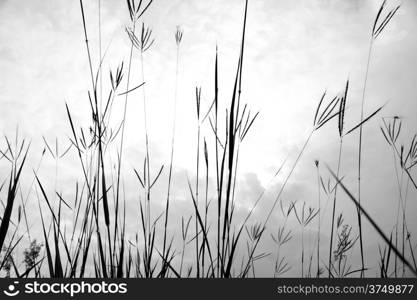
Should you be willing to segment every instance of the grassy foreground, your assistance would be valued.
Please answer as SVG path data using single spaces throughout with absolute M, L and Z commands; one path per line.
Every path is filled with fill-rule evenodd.
M 270 276 L 286 276 L 292 267 L 283 250 L 293 246 L 299 259 L 301 277 L 328 277 L 375 276 L 368 272 L 369 263 L 365 257 L 363 222 L 369 223 L 382 243 L 376 251 L 379 268 L 378 275 L 382 277 L 396 277 L 417 276 L 414 241 L 407 223 L 407 200 L 411 191 L 417 188 L 412 169 L 417 165 L 417 134 L 408 145 L 398 143 L 403 123 L 400 117 L 382 118 L 381 132 L 393 156 L 393 168 L 399 192 L 395 225 L 391 232 L 385 232 L 363 206 L 362 188 L 366 184 L 361 177 L 363 161 L 364 126 L 376 126 L 373 122 L 383 109 L 383 105 L 366 114 L 367 81 L 373 53 L 379 39 L 400 7 L 389 10 L 383 0 L 371 27 L 365 79 L 363 83 L 360 122 L 346 129 L 345 118 L 350 86 L 349 78 L 338 95 L 322 94 L 312 115 L 311 129 L 292 165 L 283 164 L 270 180 L 280 176 L 283 166 L 289 169 L 263 220 L 253 220 L 254 211 L 264 199 L 266 188 L 261 192 L 242 220 L 234 215 L 239 198 L 236 192 L 240 149 L 245 146 L 245 137 L 256 130 L 256 122 L 261 116 L 241 100 L 243 86 L 246 29 L 249 1 L 244 3 L 239 53 L 229 99 L 219 99 L 219 74 L 221 70 L 217 50 L 213 54 L 213 100 L 207 108 L 202 103 L 202 88 L 195 87 L 195 121 L 197 140 L 195 147 L 195 178 L 187 180 L 192 216 L 182 216 L 180 227 L 171 220 L 174 178 L 178 82 L 183 31 L 178 27 L 174 35 L 176 46 L 176 68 L 171 135 L 168 163 L 155 167 L 151 150 L 146 90 L 145 53 L 154 47 L 153 31 L 142 22 L 144 14 L 152 8 L 152 0 L 142 1 L 126 0 L 130 21 L 125 30 L 130 42 L 130 56 L 115 69 L 105 75 L 102 66 L 106 53 L 101 44 L 101 18 L 98 26 L 99 38 L 99 65 L 93 65 L 84 4 L 80 0 L 79 5 L 89 69 L 90 85 L 86 100 L 89 104 L 90 125 L 80 127 L 69 106 L 65 105 L 68 121 L 68 146 L 59 151 L 58 140 L 53 144 L 44 138 L 44 148 L 37 168 L 31 170 L 25 165 L 32 149 L 30 143 L 16 135 L 14 141 L 5 136 L 5 143 L 0 149 L 0 159 L 9 165 L 8 176 L 0 180 L 0 274 L 7 277 L 81 278 L 86 277 L 111 278 L 190 277 L 205 278 L 256 277 L 257 262 L 268 257 L 274 258 Z M 311 141 L 325 127 L 334 127 L 339 137 L 336 168 L 329 167 L 325 161 L 316 161 L 317 207 L 312 207 L 305 202 L 295 201 L 286 206 L 281 197 Z M 142 90 L 144 157 L 141 167 L 129 169 L 137 177 L 137 188 L 140 192 L 137 215 L 138 225 L 135 232 L 127 232 L 126 212 L 137 208 L 136 199 L 127 199 L 123 177 L 124 166 L 130 166 L 125 155 L 125 127 L 130 95 L 137 90 Z M 42 159 L 50 155 L 58 164 L 70 153 L 75 154 L 81 177 L 73 184 L 72 199 L 65 199 L 56 185 L 44 182 L 39 175 Z M 342 166 L 344 137 L 358 132 L 357 173 L 357 186 L 349 187 L 344 183 Z M 357 223 L 348 225 L 338 205 L 342 193 L 349 198 L 357 213 Z M 155 187 L 165 175 L 167 180 L 162 213 L 154 204 Z M 322 201 L 325 197 L 331 201 L 330 228 L 323 227 Z M 36 201 L 41 222 L 34 227 L 29 225 L 34 212 L 27 209 L 28 201 Z M 32 175 L 33 179 L 28 194 L 22 192 L 21 181 L 23 171 Z M 288 219 L 296 220 L 301 233 L 300 245 L 293 240 L 294 233 L 288 226 Z M 306 246 L 305 233 L 312 227 L 317 231 L 313 251 Z M 140 82 L 132 82 L 135 56 L 140 60 Z M 350 264 L 353 248 L 360 250 L 360 266 Z M 23 252 L 24 262 L 16 261 L 18 245 L 30 244 Z M 267 239 L 272 239 L 275 248 L 264 251 L 262 244 Z M 116 99 L 123 107 L 121 116 L 113 114 Z M 281 224 L 271 224 L 274 213 L 279 215 Z M 330 237 L 329 245 L 321 240 L 322 233 Z M 169 233 L 173 225 L 180 234 L 176 236 Z M 184 258 L 192 252 L 192 263 Z M 270 235 L 267 229 L 271 228 L 279 228 Z M 214 188 L 210 187 L 209 179 L 214 181 Z M 323 173 L 331 178 L 326 182 Z M 69 225 L 67 215 L 72 215 Z

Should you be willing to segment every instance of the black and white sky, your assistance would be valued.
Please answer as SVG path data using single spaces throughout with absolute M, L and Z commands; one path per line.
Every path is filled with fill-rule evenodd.
M 346 127 L 351 128 L 360 121 L 360 106 L 372 24 L 381 2 L 374 0 L 249 0 L 247 28 L 242 84 L 242 100 L 259 116 L 241 147 L 237 187 L 237 213 L 244 215 L 265 187 L 266 193 L 252 220 L 253 223 L 263 220 L 271 206 L 274 198 L 311 129 L 316 106 L 323 92 L 333 96 L 342 91 L 348 78 L 350 82 L 346 114 Z M 155 0 L 142 20 L 153 30 L 154 44 L 145 54 L 144 61 L 146 96 L 148 100 L 148 123 L 153 169 L 169 162 L 175 82 L 176 50 L 174 35 L 177 25 L 184 31 L 179 57 L 176 141 L 173 189 L 173 204 L 171 233 L 179 235 L 181 215 L 192 212 L 192 204 L 187 187 L 187 177 L 195 178 L 195 147 L 197 140 L 195 112 L 195 86 L 202 87 L 202 106 L 206 111 L 213 100 L 215 51 L 218 46 L 220 102 L 230 99 L 239 50 L 244 6 L 244 0 Z M 53 143 L 57 136 L 62 150 L 67 146 L 70 130 L 64 103 L 69 105 L 77 122 L 85 125 L 90 118 L 87 93 L 90 83 L 79 2 L 63 0 L 34 0 L 26 1 L 0 0 L 0 134 L 13 137 L 18 126 L 20 135 L 32 141 L 25 179 L 30 183 L 44 146 L 42 136 Z M 380 131 L 381 117 L 400 116 L 404 123 L 399 141 L 408 145 L 417 129 L 417 1 L 403 0 L 398 13 L 375 43 L 371 60 L 366 96 L 365 115 L 385 104 L 381 113 L 364 126 L 362 201 L 364 206 L 388 234 L 395 222 L 399 196 L 392 153 Z M 320 160 L 323 178 L 329 178 L 324 162 L 336 169 L 339 140 L 336 123 L 331 123 L 314 135 L 282 196 L 284 203 L 292 201 L 306 202 L 313 207 L 317 207 L 317 188 L 315 160 Z M 130 94 L 126 125 L 125 163 L 123 172 L 125 193 L 133 208 L 129 212 L 133 229 L 137 205 L 137 182 L 132 169 L 142 165 L 144 154 L 142 88 Z M 130 41 L 124 29 L 129 23 L 125 1 L 101 0 L 102 46 L 107 50 L 103 65 L 103 88 L 108 88 L 108 71 L 129 58 Z M 354 132 L 345 138 L 342 162 L 342 175 L 347 186 L 357 192 L 358 133 Z M 56 188 L 68 196 L 80 175 L 74 153 L 59 161 Z M 84 1 L 87 24 L 94 66 L 99 64 L 98 15 L 98 1 Z M 365 224 L 365 247 L 371 262 L 369 274 L 377 274 L 377 248 L 380 241 L 371 227 Z M 51 182 L 49 193 L 54 191 L 55 160 L 47 158 L 38 172 L 44 181 Z M 409 187 L 407 210 L 411 231 L 417 228 L 414 216 L 417 212 L 416 191 Z M 339 202 L 347 223 L 356 226 L 356 213 L 354 207 L 343 194 Z M 323 199 L 323 242 L 327 247 L 331 200 Z M 268 225 L 268 233 L 263 250 L 268 251 L 273 245 L 269 236 L 283 219 L 277 209 Z M 300 229 L 294 217 L 288 221 L 295 233 L 288 255 L 294 262 L 298 259 L 291 250 L 299 246 Z M 164 172 L 156 193 L 156 205 L 162 209 L 167 178 Z M 132 86 L 142 81 L 140 60 L 135 56 L 132 66 Z M 260 262 L 260 275 L 269 276 L 273 255 Z M 116 124 L 122 114 L 123 99 L 116 99 L 114 115 Z M 285 159 L 286 163 L 278 177 L 271 179 Z M 352 263 L 357 265 L 359 252 L 356 246 Z M 210 126 L 203 126 L 203 133 L 210 137 Z M 309 249 L 315 248 L 312 228 Z M 299 275 L 299 268 L 295 266 L 289 274 Z M 400 3 L 393 0 L 386 4 L 391 8 Z M 40 220 L 34 212 L 32 226 Z M 35 212 L 37 204 L 33 196 L 33 207 Z

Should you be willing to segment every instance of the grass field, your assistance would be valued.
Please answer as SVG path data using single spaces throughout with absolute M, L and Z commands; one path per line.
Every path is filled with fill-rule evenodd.
M 243 160 L 262 160 L 262 149 L 243 152 L 260 129 L 256 126 L 263 115 L 262 108 L 255 110 L 245 96 L 246 84 L 246 53 L 253 44 L 247 34 L 252 1 L 242 0 L 241 10 L 234 12 L 241 17 L 240 31 L 233 34 L 240 44 L 233 62 L 233 78 L 225 81 L 219 45 L 213 45 L 209 86 L 197 86 L 191 92 L 193 114 L 185 116 L 179 107 L 182 65 L 188 58 L 182 54 L 187 33 L 180 25 L 172 30 L 171 42 L 175 46 L 173 88 L 170 94 L 169 127 L 161 129 L 169 133 L 169 146 L 155 151 L 152 128 L 161 127 L 164 108 L 150 113 L 153 101 L 149 74 L 153 67 L 146 62 L 158 43 L 154 30 L 143 21 L 157 1 L 128 0 L 122 4 L 129 21 L 122 33 L 129 41 L 128 56 L 112 58 L 120 63 L 107 70 L 108 46 L 103 43 L 102 28 L 107 26 L 101 17 L 101 0 L 96 11 L 87 10 L 84 1 L 79 0 L 79 20 L 82 25 L 83 52 L 88 62 L 87 68 L 78 71 L 88 74 L 83 101 L 88 109 L 81 112 L 89 122 L 80 121 L 79 110 L 67 102 L 62 106 L 66 119 L 66 135 L 51 139 L 39 133 L 42 147 L 33 147 L 31 137 L 22 136 L 17 128 L 15 133 L 6 132 L 0 148 L 0 219 L 0 274 L 4 277 L 98 278 L 231 277 L 417 277 L 416 243 L 412 226 L 416 191 L 417 135 L 408 136 L 410 122 L 397 115 L 387 117 L 385 100 L 378 101 L 378 106 L 368 105 L 369 82 L 374 64 L 385 64 L 374 59 L 374 51 L 386 46 L 380 41 L 403 7 L 382 2 L 372 19 L 372 27 L 362 29 L 370 32 L 365 72 L 359 86 L 354 85 L 348 73 L 338 93 L 323 90 L 305 122 L 310 128 L 298 149 L 291 149 L 270 174 L 261 188 L 250 194 L 251 201 L 242 203 L 247 186 L 239 174 Z M 396 196 L 384 210 L 395 215 L 388 230 L 367 203 L 369 196 L 364 191 L 370 183 L 362 176 L 364 163 L 375 158 L 363 152 L 371 137 L 366 128 L 377 128 L 389 155 L 383 163 L 391 171 Z M 334 132 L 337 148 L 327 159 L 311 160 L 308 165 L 315 171 L 306 179 L 315 189 L 308 199 L 288 197 L 285 193 L 299 170 L 311 143 L 324 132 Z M 180 152 L 178 142 L 193 155 L 187 158 L 193 166 L 190 172 L 176 167 Z M 352 117 L 352 89 L 360 94 L 360 114 Z M 186 117 L 194 136 L 184 137 L 177 125 Z M 134 156 L 125 145 L 133 135 L 142 142 Z M 135 119 L 141 128 L 129 128 L 132 107 L 141 109 Z M 88 17 L 94 14 L 100 21 L 91 29 Z M 265 128 L 269 140 L 275 139 L 275 128 Z M 347 161 L 355 173 L 343 170 Z M 371 181 L 377 180 L 380 170 L 375 170 Z M 159 152 L 165 152 L 166 161 L 161 161 Z M 135 184 L 127 184 L 127 177 L 134 178 Z M 64 179 L 62 174 L 69 170 L 72 175 Z M 42 172 L 47 160 L 49 165 L 48 172 Z M 288 113 L 278 110 L 277 118 Z

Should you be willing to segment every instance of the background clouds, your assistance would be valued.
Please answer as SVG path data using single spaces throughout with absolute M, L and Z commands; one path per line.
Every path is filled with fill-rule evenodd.
M 263 219 L 311 127 L 316 104 L 325 89 L 332 96 L 343 89 L 348 77 L 350 81 L 346 122 L 349 129 L 360 120 L 360 104 L 371 26 L 380 3 L 376 1 L 343 1 L 317 0 L 313 1 L 251 0 L 249 6 L 244 66 L 242 100 L 261 114 L 241 148 L 238 189 L 239 208 L 243 215 L 263 189 L 267 191 L 253 221 Z M 59 136 L 63 148 L 69 143 L 65 137 L 70 134 L 64 103 L 68 102 L 78 123 L 87 123 L 89 117 L 87 91 L 89 87 L 88 68 L 78 1 L 50 0 L 24 1 L 0 1 L 0 123 L 2 134 L 13 135 L 17 125 L 21 134 L 32 140 L 28 170 L 35 168 L 43 148 L 42 135 L 51 141 Z M 207 109 L 212 100 L 215 47 L 219 49 L 220 95 L 223 104 L 230 98 L 234 69 L 237 63 L 244 1 L 156 0 L 146 15 L 145 22 L 154 30 L 155 44 L 145 57 L 146 90 L 149 101 L 149 128 L 154 167 L 169 162 L 175 67 L 175 49 L 174 34 L 177 24 L 185 30 L 181 46 L 174 190 L 173 232 L 179 229 L 179 220 L 182 212 L 192 209 L 186 186 L 186 178 L 195 176 L 195 149 L 196 131 L 194 86 L 201 86 L 203 107 Z M 375 46 L 370 69 L 365 110 L 368 114 L 386 102 L 381 116 L 399 115 L 405 120 L 401 140 L 408 143 L 416 127 L 417 32 L 417 2 L 406 0 Z M 391 229 L 396 212 L 397 191 L 391 153 L 380 132 L 380 117 L 365 126 L 363 178 L 364 185 L 363 196 L 365 206 L 388 233 Z M 317 198 L 315 158 L 336 168 L 338 144 L 337 131 L 333 123 L 314 136 L 283 195 L 284 201 L 305 201 L 315 206 Z M 123 29 L 129 22 L 124 1 L 102 1 L 103 47 L 108 49 L 103 67 L 106 72 L 128 58 L 130 43 Z M 141 164 L 143 157 L 143 117 L 141 107 L 141 91 L 132 94 L 129 100 L 124 171 L 126 190 L 134 206 L 136 184 L 132 168 Z M 356 191 L 357 133 L 346 137 L 342 167 L 347 185 Z M 98 64 L 97 1 L 84 1 L 94 64 Z M 80 175 L 72 156 L 60 162 L 58 186 L 63 191 Z M 347 222 L 355 223 L 355 208 L 341 195 L 340 209 L 345 211 Z M 366 226 L 364 235 L 373 257 L 378 242 L 372 229 Z M 52 180 L 49 172 L 55 168 L 53 160 L 45 160 L 41 173 L 45 181 Z M 133 62 L 133 82 L 141 83 L 139 59 Z M 416 213 L 415 191 L 410 192 L 409 217 Z M 282 175 L 270 182 L 272 176 L 288 156 Z M 159 185 L 161 209 L 166 183 L 166 173 Z M 121 116 L 123 102 L 119 98 L 113 115 Z M 270 258 L 266 258 L 261 274 L 268 276 Z M 272 230 L 280 219 L 278 210 L 270 225 Z M 409 228 L 416 228 L 416 221 L 410 218 Z M 265 250 L 271 242 L 268 236 L 265 240 Z M 204 133 L 209 134 L 209 129 L 203 128 Z M 328 176 L 323 167 L 323 175 Z

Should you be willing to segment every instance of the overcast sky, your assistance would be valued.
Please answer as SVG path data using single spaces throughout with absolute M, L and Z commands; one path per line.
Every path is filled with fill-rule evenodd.
M 349 77 L 350 87 L 347 102 L 346 127 L 351 128 L 360 121 L 360 106 L 371 28 L 381 1 L 301 0 L 249 0 L 246 43 L 243 71 L 242 99 L 254 112 L 259 111 L 259 116 L 241 147 L 237 199 L 240 214 L 244 215 L 264 187 L 267 192 L 252 222 L 262 220 L 311 129 L 316 105 L 325 89 L 329 95 L 335 95 L 344 88 L 345 82 Z M 194 88 L 202 86 L 202 106 L 205 111 L 213 100 L 215 47 L 219 52 L 219 78 L 220 100 L 224 109 L 231 96 L 233 78 L 238 56 L 244 6 L 244 0 L 174 0 L 155 0 L 142 20 L 153 30 L 154 44 L 145 54 L 145 75 L 149 133 L 154 173 L 162 163 L 168 166 L 169 162 L 175 81 L 176 47 L 174 36 L 177 24 L 184 30 L 179 59 L 176 151 L 174 164 L 173 223 L 177 222 L 184 211 L 191 213 L 192 203 L 186 188 L 187 177 L 195 177 L 196 126 Z M 17 125 L 21 135 L 32 140 L 29 163 L 24 178 L 30 182 L 43 148 L 42 135 L 52 142 L 58 136 L 61 149 L 66 147 L 71 133 L 65 110 L 65 101 L 69 105 L 78 124 L 87 124 L 89 117 L 87 91 L 90 87 L 89 71 L 78 1 L 52 0 L 12 1 L 0 0 L 0 133 L 13 137 Z M 393 226 L 397 208 L 398 194 L 392 154 L 380 131 L 381 117 L 397 115 L 403 117 L 403 129 L 399 141 L 408 145 L 416 130 L 417 54 L 417 1 L 404 0 L 397 14 L 375 43 L 370 67 L 364 114 L 369 114 L 381 105 L 386 104 L 381 113 L 364 127 L 363 205 L 388 234 Z M 324 163 L 336 168 L 339 140 L 335 121 L 314 134 L 283 195 L 284 201 L 305 201 L 312 206 L 317 207 L 316 169 L 313 160 L 323 161 L 321 171 L 324 178 L 328 178 Z M 123 59 L 127 65 L 130 43 L 124 29 L 129 23 L 125 1 L 102 0 L 102 45 L 108 49 L 103 65 L 104 90 L 109 89 L 108 70 L 116 68 Z M 126 194 L 134 199 L 137 187 L 132 168 L 141 166 L 144 155 L 142 91 L 138 90 L 130 94 L 127 117 L 124 173 Z M 358 134 L 354 132 L 345 139 L 342 161 L 342 174 L 347 185 L 356 194 Z M 84 1 L 87 25 L 94 66 L 98 66 L 98 1 Z M 81 174 L 72 154 L 59 163 L 58 189 L 71 195 L 68 185 L 72 188 Z M 377 238 L 372 228 L 365 224 L 365 245 L 371 266 L 370 274 L 376 274 Z M 356 228 L 355 209 L 346 197 L 341 196 L 339 202 L 347 221 Z M 415 232 L 416 192 L 410 187 L 408 208 L 409 228 Z M 270 223 L 263 250 L 271 251 L 272 244 L 269 235 L 282 221 L 277 211 Z M 45 181 L 53 182 L 54 161 L 48 157 L 40 171 Z M 141 83 L 140 62 L 136 53 L 133 63 L 132 86 Z M 274 257 L 270 255 L 260 267 L 260 275 L 270 276 L 270 264 Z M 289 222 L 295 231 L 292 247 L 299 246 L 299 228 L 293 217 Z M 167 173 L 164 173 L 157 188 L 162 202 L 166 188 Z M 118 98 L 115 105 L 114 119 L 120 121 L 124 99 Z M 328 248 L 329 222 L 323 221 L 323 248 Z M 281 176 L 270 182 L 271 177 L 288 156 Z M 330 205 L 324 199 L 327 209 L 322 211 L 325 220 L 330 218 Z M 213 138 L 206 123 L 202 129 L 208 140 Z M 398 2 L 388 0 L 388 8 L 393 8 Z M 294 266 L 291 275 L 299 274 L 298 266 Z M 181 229 L 178 222 L 174 232 Z M 48 192 L 53 193 L 52 183 Z

